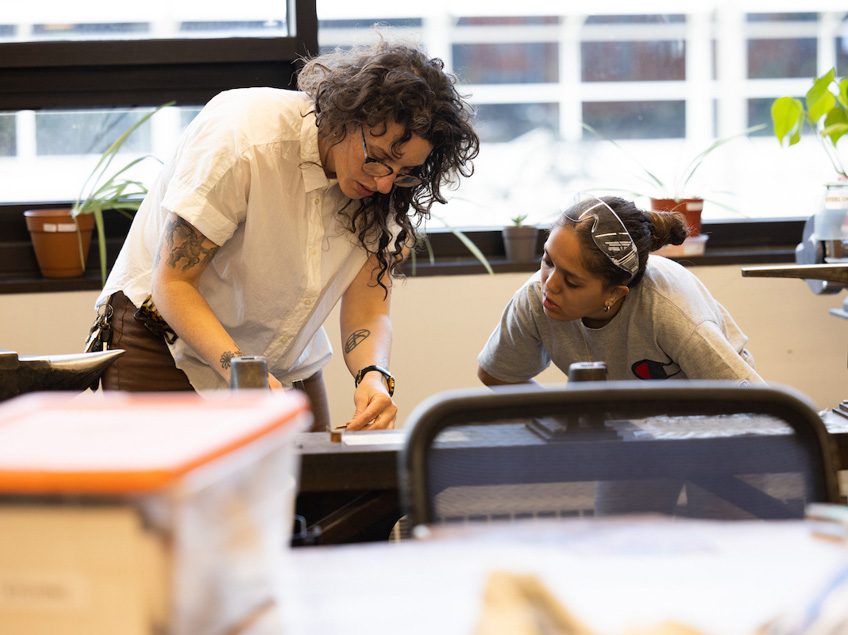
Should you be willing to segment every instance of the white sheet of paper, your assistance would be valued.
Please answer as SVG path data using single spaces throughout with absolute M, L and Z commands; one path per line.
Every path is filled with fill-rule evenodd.
M 402 445 L 405 434 L 403 430 L 380 430 L 378 431 L 346 432 L 342 433 L 342 440 L 345 445 Z

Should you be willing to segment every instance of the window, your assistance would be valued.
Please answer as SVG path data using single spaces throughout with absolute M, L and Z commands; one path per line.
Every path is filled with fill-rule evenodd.
M 108 143 L 146 109 L 172 100 L 178 103 L 139 129 L 121 151 L 131 155 L 168 157 L 180 132 L 204 103 L 221 90 L 246 86 L 291 87 L 297 57 L 317 50 L 317 20 L 313 0 L 250 0 L 228 5 L 205 2 L 163 2 L 132 4 L 100 0 L 71 4 L 47 0 L 33 0 L 22 7 L 19 2 L 0 5 L 0 144 L 0 204 L 74 200 L 82 181 Z M 133 174 L 148 181 L 150 173 Z M 156 169 L 152 161 L 140 169 Z
M 705 219 L 793 217 L 811 215 L 832 169 L 815 142 L 781 150 L 770 131 L 769 108 L 773 98 L 785 94 L 803 95 L 811 76 L 835 64 L 843 75 L 848 69 L 848 11 L 810 12 L 797 0 L 797 11 L 774 12 L 765 0 L 736 3 L 695 0 L 676 6 L 674 15 L 657 13 L 652 2 L 637 9 L 624 0 L 603 3 L 604 13 L 592 14 L 578 3 L 482 3 L 470 0 L 431 1 L 426 6 L 380 0 L 359 5 L 340 0 L 250 0 L 230 5 L 195 1 L 134 5 L 96 0 L 75 6 L 50 0 L 33 0 L 23 9 L 13 2 L 0 6 L 0 160 L 0 203 L 72 199 L 98 153 L 97 134 L 108 138 L 108 126 L 140 106 L 150 108 L 174 98 L 179 106 L 156 116 L 126 150 L 166 157 L 179 133 L 201 105 L 222 89 L 248 85 L 290 86 L 297 54 L 349 46 L 374 39 L 374 23 L 381 24 L 386 35 L 420 43 L 460 78 L 460 89 L 478 109 L 477 126 L 483 145 L 474 173 L 436 214 L 454 225 L 498 226 L 520 209 L 536 222 L 548 221 L 583 189 L 617 188 L 646 194 L 639 163 L 666 179 L 716 138 L 736 134 L 757 123 L 769 127 L 720 149 L 705 160 L 692 184 L 708 197 Z M 586 124 L 617 145 L 587 131 Z
M 832 65 L 848 71 L 848 11 L 811 12 L 798 0 L 797 11 L 773 12 L 773 4 L 760 0 L 737 4 L 698 0 L 677 5 L 675 14 L 657 14 L 650 2 L 637 8 L 625 0 L 603 3 L 605 13 L 591 14 L 591 6 L 572 3 L 483 3 L 459 0 L 427 3 L 427 11 L 416 11 L 414 4 L 369 2 L 370 21 L 343 0 L 319 0 L 319 39 L 324 50 L 370 40 L 374 22 L 387 23 L 386 35 L 421 41 L 430 54 L 441 57 L 461 81 L 461 90 L 477 108 L 477 128 L 483 142 L 475 173 L 437 214 L 453 225 L 500 226 L 519 210 L 540 223 L 550 219 L 584 189 L 622 188 L 637 196 L 649 193 L 641 178 L 643 166 L 667 180 L 716 138 L 733 135 L 760 123 L 768 127 L 725 146 L 706 158 L 692 183 L 708 200 L 704 215 L 707 220 L 809 216 L 816 210 L 823 183 L 833 178 L 832 169 L 815 142 L 782 150 L 771 133 L 770 104 L 777 95 L 803 95 L 810 78 Z M 590 125 L 598 134 L 591 134 L 582 124 Z

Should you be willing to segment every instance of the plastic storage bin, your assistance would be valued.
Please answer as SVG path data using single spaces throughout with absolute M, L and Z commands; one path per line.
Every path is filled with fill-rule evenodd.
M 26 395 L 0 405 L 0 633 L 32 633 L 149 635 L 162 633 L 194 635 L 233 632 L 272 599 L 290 539 L 299 465 L 293 435 L 309 426 L 310 418 L 305 399 L 295 392 L 241 391 L 206 395 L 170 394 Z

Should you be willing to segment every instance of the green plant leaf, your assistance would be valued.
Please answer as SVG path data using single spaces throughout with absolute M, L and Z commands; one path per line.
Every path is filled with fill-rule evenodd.
M 431 241 L 430 242 L 429 237 L 426 233 L 422 235 L 422 242 L 423 242 L 428 255 L 428 259 L 431 265 L 435 263 L 435 257 Z
M 116 210 L 125 216 L 131 217 L 133 212 L 137 210 L 142 201 L 137 197 L 143 197 L 148 191 L 146 186 L 138 180 L 121 177 L 129 170 L 143 161 L 152 158 L 158 160 L 150 154 L 132 160 L 106 178 L 106 175 L 115 157 L 128 138 L 141 126 L 159 111 L 176 103 L 170 101 L 145 114 L 120 134 L 101 155 L 94 167 L 83 182 L 76 200 L 72 208 L 72 214 L 74 218 L 81 214 L 93 214 L 97 232 L 99 256 L 101 271 L 101 284 L 105 285 L 107 271 L 105 233 L 103 217 L 103 212 L 107 210 Z
M 679 188 L 675 188 L 674 198 L 681 198 L 689 182 L 697 170 L 710 153 L 727 143 L 741 137 L 747 137 L 750 133 L 766 128 L 765 124 L 759 124 L 747 128 L 741 132 L 715 140 L 712 144 L 693 158 L 684 172 L 684 176 Z
M 838 110 L 834 110 L 826 118 L 824 127 L 821 132 L 822 135 L 830 139 L 831 143 L 835 146 L 838 140 L 848 132 L 848 117 L 844 111 Z
M 790 147 L 798 143 L 805 116 L 803 103 L 798 99 L 785 96 L 777 99 L 772 103 L 771 112 L 774 133 L 781 145 L 787 142 Z
M 515 216 L 510 219 L 514 226 L 521 227 L 528 216 L 527 214 L 520 214 Z
M 98 252 L 100 264 L 101 280 L 101 287 L 105 286 L 107 270 L 107 263 L 106 244 L 104 224 L 102 214 L 102 210 L 97 209 L 93 212 L 95 219 L 95 226 L 97 231 L 98 243 Z
M 482 264 L 489 274 L 495 274 L 487 259 L 480 249 L 461 231 L 453 227 L 441 217 L 431 212 L 431 217 L 435 218 L 445 225 L 460 241 L 477 260 Z M 432 255 L 432 251 L 430 251 L 431 257 L 431 263 L 433 262 Z M 427 244 L 429 245 L 429 240 Z
M 838 86 L 837 101 L 841 104 L 842 108 L 848 110 L 848 78 L 843 78 L 838 82 Z
M 494 272 L 485 256 L 475 243 L 474 243 L 462 232 L 456 229 L 450 228 L 450 230 L 466 247 L 483 266 L 489 274 L 494 274 Z
M 431 243 L 427 234 L 425 232 L 420 234 L 416 234 L 415 243 L 410 250 L 411 270 L 411 274 L 414 278 L 417 272 L 417 251 L 423 246 L 427 252 L 430 264 L 435 264 L 435 258 Z
M 583 128 L 597 137 L 608 142 L 620 150 L 626 156 L 639 167 L 645 176 L 647 181 L 653 186 L 663 190 L 667 189 L 663 181 L 662 181 L 642 164 L 642 163 L 628 152 L 619 144 L 613 140 L 604 136 L 594 128 L 588 124 L 581 122 Z
M 777 98 L 772 104 L 772 116 L 775 134 L 782 145 L 787 139 L 790 146 L 798 143 L 804 120 L 809 121 L 817 130 L 817 136 L 828 159 L 831 163 L 836 173 L 844 177 L 848 176 L 836 149 L 836 144 L 848 131 L 845 126 L 848 122 L 848 78 L 836 79 L 836 69 L 832 68 L 820 76 L 813 79 L 811 88 L 806 93 L 806 113 L 803 104 L 791 103 L 799 101 L 788 97 Z
M 836 99 L 830 89 L 831 84 L 835 81 L 835 71 L 832 67 L 830 70 L 814 80 L 813 85 L 808 91 L 806 95 L 806 107 L 808 119 L 815 126 L 836 104 Z

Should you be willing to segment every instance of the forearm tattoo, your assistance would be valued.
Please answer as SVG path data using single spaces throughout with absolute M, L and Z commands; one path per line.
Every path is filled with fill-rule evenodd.
M 222 354 L 220 358 L 220 362 L 222 369 L 226 369 L 230 368 L 232 359 L 235 357 L 241 356 L 244 354 L 238 348 L 234 351 L 226 351 Z
M 217 251 L 219 246 L 204 247 L 203 243 L 206 239 L 195 227 L 180 217 L 175 217 L 166 227 L 164 236 L 168 246 L 168 264 L 174 268 L 180 267 L 184 272 L 196 266 L 208 263 Z
M 344 350 L 346 354 L 351 352 L 355 348 L 371 334 L 369 330 L 365 329 L 360 329 L 353 332 L 347 339 L 345 343 Z

